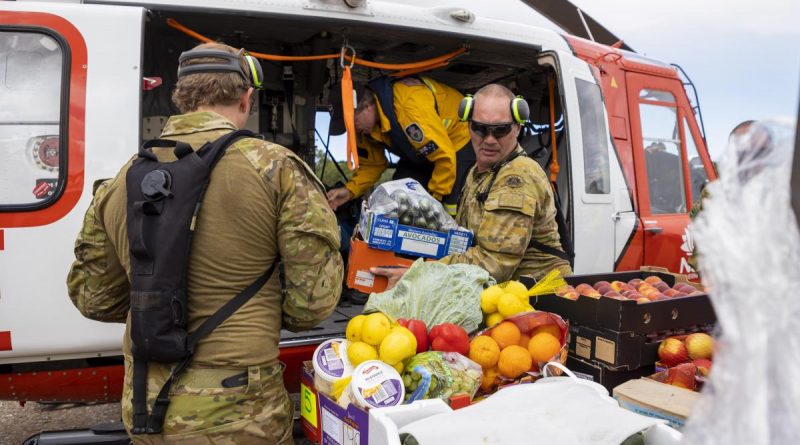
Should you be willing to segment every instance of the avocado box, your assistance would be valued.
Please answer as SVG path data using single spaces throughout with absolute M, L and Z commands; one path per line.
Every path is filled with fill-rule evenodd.
M 465 252 L 472 244 L 473 236 L 471 232 L 459 229 L 450 229 L 447 233 L 400 224 L 398 219 L 366 212 L 362 212 L 360 228 L 361 235 L 371 248 L 399 253 L 418 257 L 438 259 L 451 254 Z

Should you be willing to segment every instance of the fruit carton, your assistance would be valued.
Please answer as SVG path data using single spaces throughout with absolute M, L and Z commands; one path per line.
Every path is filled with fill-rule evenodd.
M 349 288 L 355 289 L 366 293 L 381 292 L 385 290 L 388 284 L 387 277 L 374 275 L 368 270 L 372 267 L 378 266 L 401 267 L 410 267 L 414 260 L 390 251 L 371 248 L 365 241 L 354 237 L 351 241 L 346 278 L 346 283 Z
M 445 232 L 426 229 L 401 224 L 397 218 L 392 218 L 382 215 L 377 215 L 362 211 L 362 221 L 360 229 L 363 238 L 371 248 L 419 257 L 437 259 L 451 254 L 464 252 L 472 245 L 473 237 L 472 232 L 459 229 L 451 229 Z
M 606 329 L 618 332 L 631 332 L 635 334 L 647 334 L 712 324 L 717 320 L 707 293 L 698 295 L 667 298 L 643 303 L 623 298 L 611 298 L 603 296 L 594 296 L 578 295 L 573 299 L 557 296 L 552 294 L 536 297 L 532 302 L 536 309 L 552 312 L 560 315 L 574 324 L 599 329 Z M 657 276 L 670 287 L 679 282 L 685 283 L 693 288 L 703 289 L 700 284 L 688 282 L 685 275 L 674 274 L 650 267 L 637 271 L 568 276 L 564 279 L 569 285 L 576 286 L 583 283 L 593 286 L 601 281 L 626 283 L 633 279 L 643 280 L 650 276 Z
M 586 379 L 600 384 L 611 392 L 613 388 L 632 379 L 638 379 L 652 374 L 654 370 L 654 365 L 649 365 L 634 369 L 613 369 L 601 362 L 593 360 L 587 360 L 577 356 L 570 352 L 567 356 L 566 365 L 577 377 Z
M 340 407 L 329 395 L 317 392 L 314 388 L 314 371 L 311 362 L 304 362 L 300 401 L 301 426 L 306 437 L 314 443 L 325 445 L 343 444 L 354 445 L 367 445 L 369 430 L 369 412 L 351 403 L 347 408 Z
M 641 378 L 626 382 L 613 389 L 613 396 L 619 403 L 621 407 L 633 412 L 647 416 L 666 420 L 670 426 L 678 429 L 684 426 L 695 404 L 699 398 L 699 394 L 685 389 L 663 383 L 647 378 Z
M 570 336 L 568 346 L 570 354 L 587 361 L 597 362 L 612 370 L 634 370 L 646 366 L 653 365 L 658 359 L 657 352 L 660 342 L 654 338 L 629 332 L 622 333 L 604 329 L 593 329 L 582 325 L 570 324 Z

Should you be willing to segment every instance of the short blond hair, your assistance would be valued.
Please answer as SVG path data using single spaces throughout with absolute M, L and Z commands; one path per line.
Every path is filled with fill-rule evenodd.
M 192 112 L 203 106 L 232 105 L 238 102 L 250 86 L 248 82 L 237 72 L 221 72 L 219 73 L 196 73 L 188 74 L 179 78 L 172 95 L 172 100 L 182 113 Z M 210 49 L 226 51 L 232 54 L 238 54 L 239 50 L 227 45 L 216 42 L 199 44 L 194 49 Z M 206 63 L 225 62 L 225 59 L 209 57 L 190 59 L 183 62 L 180 67 Z M 242 72 L 249 72 L 243 58 L 239 61 L 242 66 Z

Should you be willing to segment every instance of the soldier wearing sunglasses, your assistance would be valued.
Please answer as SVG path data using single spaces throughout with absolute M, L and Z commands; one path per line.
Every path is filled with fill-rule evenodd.
M 546 174 L 538 164 L 527 156 L 517 141 L 522 122 L 527 121 L 527 104 L 504 86 L 491 84 L 479 90 L 462 109 L 462 117 L 468 120 L 471 139 L 476 156 L 476 164 L 468 173 L 458 206 L 457 223 L 475 232 L 475 245 L 463 253 L 444 257 L 440 261 L 447 264 L 463 263 L 482 266 L 499 282 L 517 278 L 521 275 L 528 275 L 539 279 L 555 267 L 565 276 L 573 273 L 562 249 L 558 231 L 553 193 Z M 373 273 L 389 277 L 391 286 L 403 275 L 403 269 L 372 268 Z

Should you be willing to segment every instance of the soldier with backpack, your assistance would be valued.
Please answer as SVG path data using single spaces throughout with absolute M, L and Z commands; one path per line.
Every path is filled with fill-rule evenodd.
M 125 376 L 122 405 L 123 420 L 134 443 L 250 444 L 255 443 L 292 444 L 293 405 L 282 383 L 283 366 L 278 360 L 281 327 L 296 331 L 311 328 L 330 315 L 339 300 L 343 271 L 336 220 L 327 204 L 324 189 L 308 166 L 289 150 L 243 131 L 255 94 L 263 79 L 259 62 L 245 52 L 219 43 L 204 43 L 181 55 L 173 101 L 184 114 L 170 117 L 159 140 L 148 141 L 116 177 L 98 184 L 74 247 L 76 258 L 68 277 L 69 296 L 84 316 L 100 321 L 128 323 L 124 340 Z

